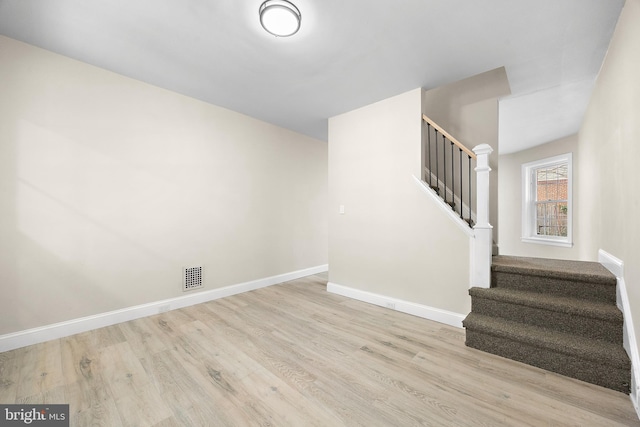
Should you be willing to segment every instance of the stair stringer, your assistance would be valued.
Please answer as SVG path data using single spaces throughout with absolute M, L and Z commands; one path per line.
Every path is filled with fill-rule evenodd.
M 462 211 L 463 217 L 468 218 L 470 217 L 474 224 L 477 223 L 476 214 L 474 211 L 469 208 L 468 204 L 463 201 L 461 202 L 460 197 L 456 194 L 447 186 L 445 187 L 444 182 L 440 179 L 433 173 L 429 171 L 429 169 L 425 167 L 424 172 L 428 178 L 430 173 L 432 181 L 436 181 L 439 188 L 445 188 L 445 189 L 447 200 L 453 200 L 455 206 L 459 206 L 459 204 L 462 203 Z M 459 212 L 456 210 L 451 208 L 451 206 L 444 202 L 447 207 L 454 212 Z M 432 189 L 433 192 L 441 199 L 443 199 L 436 192 Z M 426 181 L 427 188 L 430 188 Z M 459 213 L 455 215 L 459 217 Z
M 467 222 L 460 218 L 460 216 L 455 212 L 450 207 L 427 183 L 413 175 L 413 178 L 416 183 L 426 194 L 434 200 L 434 201 L 453 222 L 460 227 L 461 230 L 471 238 L 475 238 L 475 231 L 471 228 Z

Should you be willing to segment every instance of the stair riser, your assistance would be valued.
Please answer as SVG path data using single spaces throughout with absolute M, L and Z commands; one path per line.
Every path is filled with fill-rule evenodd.
M 491 278 L 491 287 L 498 287 L 523 290 L 533 292 L 538 292 L 557 295 L 611 303 L 616 303 L 616 287 L 604 284 L 579 282 L 568 280 L 537 276 L 523 275 L 514 273 L 493 271 Z
M 521 362 L 557 373 L 628 394 L 630 381 L 630 366 L 624 369 L 603 365 L 590 361 L 536 347 L 529 344 L 498 337 L 475 330 L 467 328 L 466 333 L 466 345 L 473 348 Z
M 622 322 L 611 322 L 598 319 L 584 317 L 553 311 L 483 298 L 472 297 L 472 312 L 479 314 L 502 318 L 506 320 L 519 322 L 585 337 L 623 344 L 623 333 Z

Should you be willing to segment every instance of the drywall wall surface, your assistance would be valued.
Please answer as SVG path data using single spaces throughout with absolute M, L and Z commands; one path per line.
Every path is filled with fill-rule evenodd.
M 500 254 L 505 255 L 580 260 L 580 245 L 583 240 L 579 237 L 581 216 L 579 213 L 572 216 L 573 226 L 573 246 L 569 248 L 526 242 L 522 242 L 522 204 L 523 198 L 522 165 L 527 163 L 567 153 L 573 153 L 573 203 L 574 211 L 578 204 L 580 183 L 578 179 L 580 167 L 578 163 L 578 135 L 574 135 L 518 152 L 499 156 L 500 180 L 498 184 L 498 190 L 500 194 L 499 207 L 500 232 L 499 248 Z
M 0 37 L 0 248 L 0 334 L 8 333 L 181 295 L 182 268 L 203 265 L 206 290 L 327 264 L 327 144 L 240 114 L 145 84 L 5 37 Z
M 329 119 L 329 281 L 340 285 L 459 313 L 469 312 L 469 238 L 416 183 L 413 176 L 421 178 L 421 119 L 422 89 L 417 89 Z
M 597 260 L 597 251 L 601 249 L 624 261 L 625 280 L 636 333 L 640 332 L 640 223 L 637 219 L 637 214 L 640 210 L 640 169 L 637 164 L 640 157 L 640 37 L 640 0 L 627 0 L 624 6 L 599 75 L 579 134 L 580 160 L 579 182 L 580 186 L 580 200 L 578 210 L 582 228 L 581 238 L 585 241 L 581 254 L 583 258 Z

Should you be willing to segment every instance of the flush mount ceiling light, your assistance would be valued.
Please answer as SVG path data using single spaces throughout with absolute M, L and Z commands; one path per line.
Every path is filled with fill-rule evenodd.
M 301 14 L 298 8 L 290 2 L 285 0 L 267 0 L 260 6 L 259 11 L 260 21 L 263 28 L 271 34 L 277 37 L 287 37 L 296 33 L 300 29 Z

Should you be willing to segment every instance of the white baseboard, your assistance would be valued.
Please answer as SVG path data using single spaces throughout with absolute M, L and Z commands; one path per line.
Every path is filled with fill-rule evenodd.
M 327 291 L 335 294 L 387 308 L 449 325 L 460 328 L 462 328 L 462 322 L 465 317 L 465 315 L 423 305 L 402 300 L 369 292 L 343 286 L 332 282 L 327 282 Z
M 630 398 L 640 419 L 640 408 L 639 404 L 640 392 L 640 356 L 638 350 L 626 286 L 624 278 L 624 262 L 612 255 L 601 249 L 598 253 L 598 261 L 612 273 L 617 277 L 617 304 L 619 309 L 623 312 L 624 324 L 624 328 L 623 345 L 631 361 L 632 366 L 631 375 L 631 389 Z
M 0 336 L 0 352 L 8 351 L 14 349 L 68 336 L 83 332 L 169 311 L 246 292 L 327 271 L 328 265 L 319 266 L 220 288 L 135 306 L 40 327 L 3 335 Z

